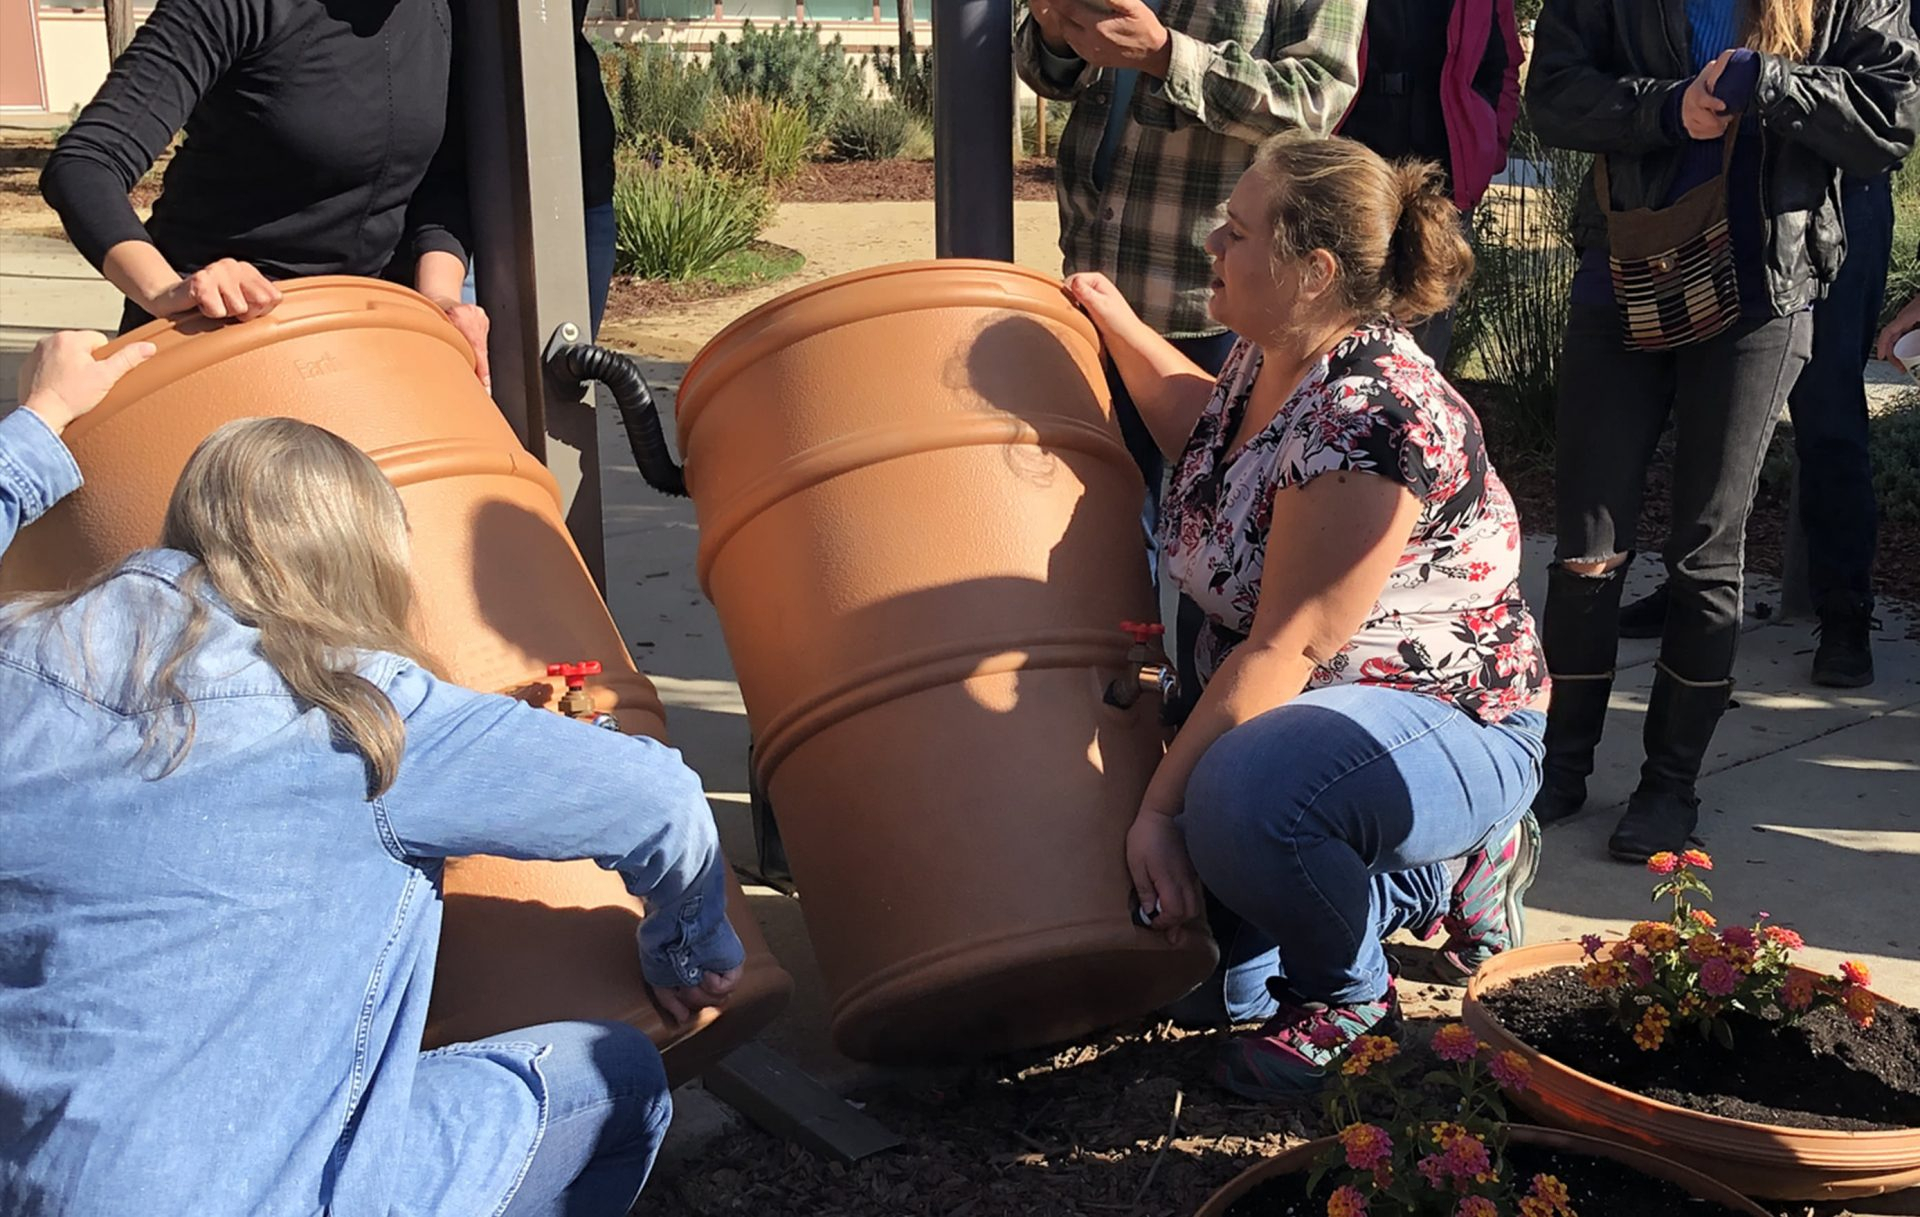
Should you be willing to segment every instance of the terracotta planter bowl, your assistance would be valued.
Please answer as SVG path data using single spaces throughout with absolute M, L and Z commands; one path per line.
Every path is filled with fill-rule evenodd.
M 614 713 L 627 733 L 664 737 L 663 710 L 651 682 L 637 670 L 567 531 L 554 478 L 524 448 L 471 373 L 471 350 L 438 309 L 408 289 L 370 280 L 331 276 L 284 283 L 285 301 L 267 316 L 237 325 L 194 319 L 151 323 L 122 341 L 151 340 L 160 350 L 65 434 L 88 483 L 19 536 L 0 570 L 0 591 L 62 587 L 155 542 L 173 486 L 193 447 L 217 426 L 242 417 L 281 414 L 325 427 L 366 450 L 400 491 L 416 538 L 413 561 L 424 640 L 459 684 L 490 692 L 564 691 L 544 674 L 547 662 L 599 659 L 606 673 L 589 684 L 597 707 Z M 640 975 L 634 934 L 644 911 L 614 874 L 589 861 L 547 864 L 471 857 L 444 867 L 445 915 L 426 1038 L 428 1047 L 567 1018 L 632 1022 L 663 1048 L 670 1078 L 682 1081 L 757 1032 L 784 1007 L 792 981 L 773 959 L 736 883 L 729 911 L 749 953 L 744 974 L 728 1010 L 674 1029 L 655 1011 Z M 564 807 L 567 775 L 529 772 L 526 798 Z
M 1704 1172 L 1746 1194 L 1778 1199 L 1821 1200 L 1875 1196 L 1920 1184 L 1920 1129 L 1861 1132 L 1789 1128 L 1697 1112 L 1612 1086 L 1535 1051 L 1506 1029 L 1483 1004 L 1484 996 L 1522 976 L 1583 962 L 1580 944 L 1555 941 L 1500 954 L 1481 967 L 1469 985 L 1462 1018 L 1485 1042 L 1522 1053 L 1532 1064 L 1533 1085 L 1508 1100 L 1543 1123 L 1650 1148 L 1697 1165 Z
M 834 1044 L 856 1060 L 905 1061 L 962 1058 L 1067 1039 L 1170 1002 L 1207 976 L 1217 955 L 1204 936 L 1180 949 L 1131 923 L 1123 840 L 1162 748 L 1158 698 L 1108 705 L 1107 686 L 1136 672 L 1120 622 L 1157 617 L 1140 526 L 1141 480 L 1113 420 L 1095 332 L 1054 280 L 1007 264 L 953 260 L 876 268 L 806 286 L 741 317 L 712 340 L 689 366 L 675 407 L 679 445 L 700 524 L 698 575 L 718 613 L 754 734 L 756 775 L 776 814 L 830 998 Z
M 1510 1142 L 1574 1154 L 1602 1158 L 1625 1165 L 1643 1175 L 1676 1184 L 1696 1198 L 1748 1217 L 1775 1217 L 1728 1186 L 1689 1167 L 1641 1149 L 1580 1134 L 1521 1125 L 1510 1126 Z M 1337 1139 L 1325 1138 L 1294 1148 L 1254 1166 L 1216 1191 L 1198 1211 L 1194 1217 L 1224 1217 L 1230 1206 L 1259 1185 L 1281 1176 L 1311 1170 L 1314 1159 Z

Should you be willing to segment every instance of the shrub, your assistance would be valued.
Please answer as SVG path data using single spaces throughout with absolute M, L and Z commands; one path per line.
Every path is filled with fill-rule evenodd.
M 817 129 L 827 129 L 841 110 L 865 97 L 864 68 L 847 57 L 839 35 L 824 43 L 819 38 L 819 27 L 786 23 L 759 30 L 748 20 L 734 42 L 722 33 L 713 44 L 710 61 L 714 84 L 722 93 L 732 97 L 753 96 L 772 102 L 784 102 L 805 113 Z
M 1457 313 L 1450 369 L 1460 369 L 1471 357 L 1484 377 L 1500 386 L 1503 396 L 1488 406 L 1486 423 L 1498 438 L 1502 459 L 1545 460 L 1552 453 L 1558 365 L 1569 313 L 1569 291 L 1578 260 L 1571 238 L 1571 214 L 1585 183 L 1589 161 L 1586 155 L 1546 149 L 1529 130 L 1517 131 L 1509 167 L 1525 185 L 1493 188 L 1476 211 L 1470 237 L 1476 260 L 1476 272 Z
M 1889 411 L 1877 415 L 1870 420 L 1870 444 L 1875 490 L 1883 517 L 1888 521 L 1920 527 L 1920 398 L 1910 392 Z
M 933 113 L 933 52 L 916 53 L 903 60 L 892 49 L 881 49 L 872 60 L 874 72 L 893 100 L 921 119 L 931 120 Z
M 1057 155 L 1059 144 L 1072 111 L 1072 102 L 1049 100 L 1047 104 L 1047 120 L 1046 145 L 1044 149 L 1036 145 L 1037 124 L 1037 108 L 1031 102 L 1022 106 L 1021 116 L 1022 148 L 1025 155 L 1053 157 Z
M 928 120 L 915 117 L 912 122 L 907 138 L 899 154 L 899 159 L 917 161 L 929 161 L 934 158 L 935 150 L 934 134 Z
M 820 144 L 820 137 L 805 114 L 784 102 L 770 102 L 754 97 L 725 98 L 710 107 L 694 144 L 700 162 L 718 171 L 765 184 L 780 184 L 793 179 Z
M 884 160 L 897 158 L 903 153 L 914 133 L 917 119 L 898 103 L 863 101 L 842 110 L 829 131 L 829 144 L 834 157 L 845 160 Z
M 614 200 L 617 227 L 616 268 L 622 273 L 651 279 L 684 280 L 710 271 L 730 255 L 750 245 L 760 234 L 772 213 L 773 197 L 764 186 L 671 157 L 658 165 L 638 158 L 625 158 L 619 168 Z
M 1825 979 L 1791 969 L 1788 955 L 1804 945 L 1797 932 L 1767 922 L 1764 912 L 1750 925 L 1719 927 L 1711 914 L 1693 901 L 1710 902 L 1713 895 L 1698 873 L 1713 870 L 1712 859 L 1701 850 L 1655 853 L 1646 865 L 1658 877 L 1653 900 L 1671 899 L 1671 912 L 1667 920 L 1637 922 L 1624 940 L 1606 944 L 1596 934 L 1582 938 L 1586 984 L 1607 998 L 1616 1022 L 1642 1051 L 1656 1051 L 1670 1040 L 1670 1030 L 1687 1025 L 1731 1050 L 1734 1036 L 1726 1015 L 1736 1012 L 1790 1023 L 1821 1006 L 1840 1006 L 1860 1028 L 1871 1026 L 1877 1006 L 1865 967 L 1845 962 L 1837 976 Z
M 615 109 L 616 129 L 623 144 L 645 155 L 657 155 L 672 147 L 690 147 L 704 120 L 713 92 L 713 80 L 706 70 L 667 47 L 649 45 L 624 47 Z

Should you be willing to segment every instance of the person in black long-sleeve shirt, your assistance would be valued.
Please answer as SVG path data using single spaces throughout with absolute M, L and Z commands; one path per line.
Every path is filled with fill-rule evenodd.
M 216 318 L 246 318 L 268 311 L 280 298 L 273 280 L 320 274 L 375 275 L 411 284 L 442 307 L 476 350 L 476 372 L 486 381 L 486 314 L 459 298 L 469 248 L 462 135 L 449 0 L 161 0 L 49 160 L 40 185 L 78 250 L 129 298 L 123 326 L 194 311 Z M 127 199 L 132 188 L 182 127 L 186 136 L 168 168 L 151 218 L 143 227 Z

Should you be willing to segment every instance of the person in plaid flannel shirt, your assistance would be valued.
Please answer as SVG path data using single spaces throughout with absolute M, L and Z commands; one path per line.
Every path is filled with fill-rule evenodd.
M 1356 92 L 1365 3 L 1356 0 L 1031 0 L 1015 37 L 1016 69 L 1037 96 L 1074 103 L 1058 148 L 1056 171 L 1064 274 L 1102 271 L 1144 320 L 1202 368 L 1218 375 L 1235 338 L 1208 315 L 1210 260 L 1203 245 L 1262 139 L 1296 127 L 1324 137 L 1335 130 Z M 1144 519 L 1149 536 L 1156 532 L 1163 460 L 1111 364 L 1107 375 L 1122 433 L 1148 487 Z M 1182 598 L 1175 656 L 1189 689 L 1200 614 Z

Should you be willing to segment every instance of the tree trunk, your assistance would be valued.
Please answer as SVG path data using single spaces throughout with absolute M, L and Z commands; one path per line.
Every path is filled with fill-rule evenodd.
M 129 0 L 104 0 L 105 23 L 110 65 L 124 52 L 133 35 L 133 25 Z
M 899 54 L 901 70 L 904 74 L 913 65 L 915 54 L 914 13 L 913 0 L 897 0 Z

